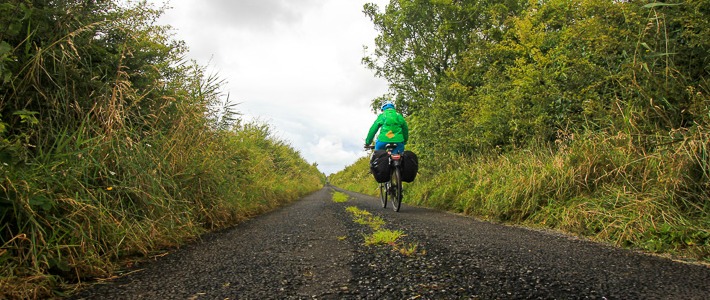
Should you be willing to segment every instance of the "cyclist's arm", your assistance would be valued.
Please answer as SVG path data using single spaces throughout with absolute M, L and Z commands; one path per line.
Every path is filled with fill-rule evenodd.
M 383 123 L 382 120 L 382 116 L 384 115 L 380 114 L 369 130 L 365 143 L 366 145 L 370 145 L 373 142 L 375 135 Z

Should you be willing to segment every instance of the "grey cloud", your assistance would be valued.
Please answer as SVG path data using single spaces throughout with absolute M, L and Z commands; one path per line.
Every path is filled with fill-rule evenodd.
M 303 12 L 309 9 L 314 5 L 318 5 L 322 4 L 323 0 L 301 0 L 297 1 L 289 0 L 211 0 L 209 1 L 200 1 L 196 8 L 191 10 L 191 14 L 198 16 L 198 19 L 203 19 L 215 21 L 222 26 L 236 27 L 250 30 L 265 31 L 270 31 L 278 24 L 287 25 L 299 22 L 303 16 Z

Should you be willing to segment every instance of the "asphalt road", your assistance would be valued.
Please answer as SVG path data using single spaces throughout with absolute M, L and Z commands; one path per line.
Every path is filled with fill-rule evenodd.
M 227 230 L 206 235 L 199 241 L 174 251 L 151 262 L 141 264 L 129 274 L 112 281 L 95 285 L 73 298 L 78 299 L 710 299 L 710 267 L 685 263 L 602 245 L 560 234 L 482 222 L 472 218 L 420 208 L 404 205 L 399 213 L 380 207 L 379 199 L 348 192 L 350 200 L 344 203 L 334 203 L 331 199 L 332 188 L 327 187 L 281 209 L 255 218 Z M 417 245 L 415 254 L 405 255 L 393 250 L 392 245 L 365 246 L 363 236 L 372 232 L 367 226 L 356 224 L 346 210 L 347 206 L 356 206 L 384 219 L 386 223 L 385 228 L 404 232 L 403 245 Z

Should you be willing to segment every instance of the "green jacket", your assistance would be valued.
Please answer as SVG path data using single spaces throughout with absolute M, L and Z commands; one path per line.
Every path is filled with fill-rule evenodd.
M 391 108 L 381 113 L 371 127 L 368 133 L 365 143 L 367 145 L 371 144 L 379 128 L 380 131 L 377 140 L 381 142 L 402 142 L 406 143 L 408 140 L 408 126 L 404 118 L 401 114 L 397 113 L 395 109 Z

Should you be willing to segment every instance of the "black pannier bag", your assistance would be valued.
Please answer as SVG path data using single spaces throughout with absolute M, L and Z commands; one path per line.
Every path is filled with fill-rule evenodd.
M 383 183 L 389 181 L 391 176 L 388 159 L 389 155 L 387 151 L 381 150 L 375 150 L 370 160 L 370 171 L 373 175 L 375 179 L 378 183 Z
M 415 153 L 411 151 L 404 151 L 401 158 L 401 173 L 402 181 L 407 182 L 412 182 L 414 181 L 418 171 L 418 159 Z

